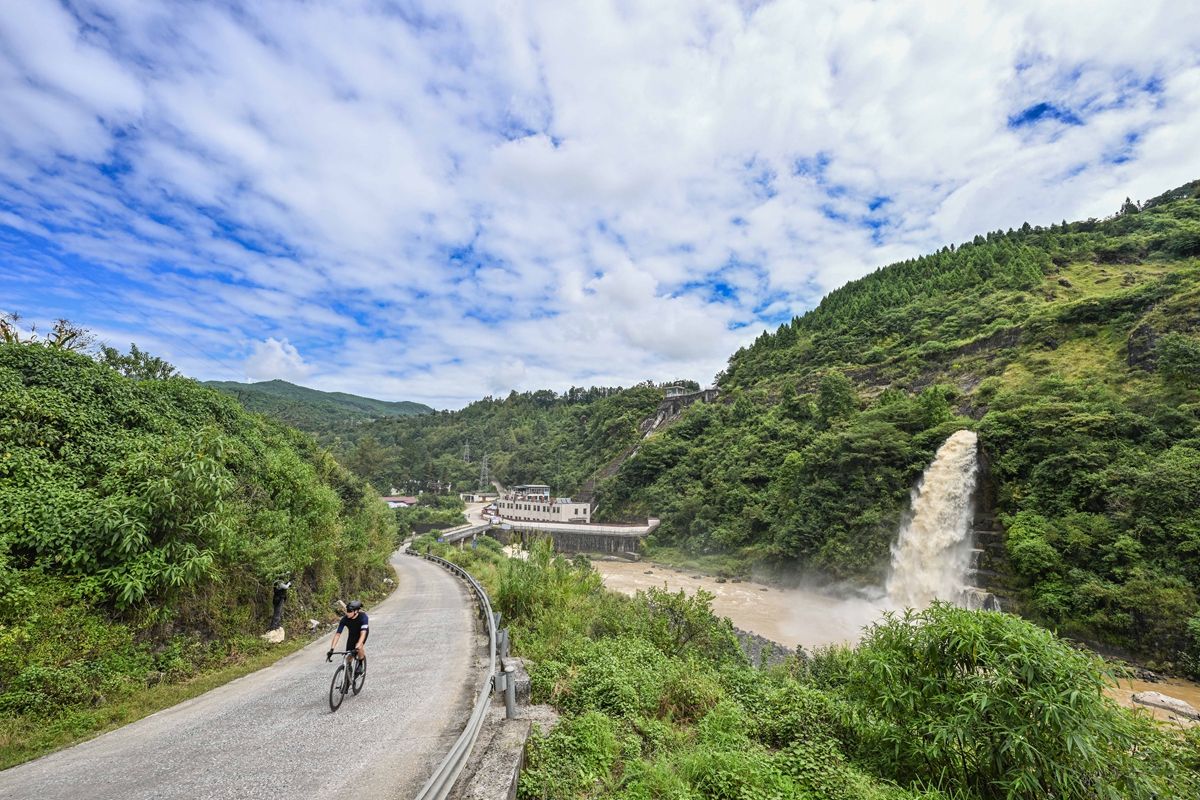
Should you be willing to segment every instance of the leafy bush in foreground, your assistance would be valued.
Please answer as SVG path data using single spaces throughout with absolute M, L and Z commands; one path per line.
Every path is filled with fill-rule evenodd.
M 843 715 L 846 735 L 862 759 L 896 780 L 914 774 L 944 788 L 985 798 L 1044 797 L 1069 798 L 1166 796 L 1172 777 L 1200 787 L 1180 762 L 1188 753 L 1175 739 L 1160 734 L 1146 717 L 1126 712 L 1101 693 L 1117 681 L 1096 656 L 1073 649 L 1050 632 L 1007 614 L 973 612 L 942 603 L 924 611 L 888 616 L 871 626 L 836 678 L 850 707 Z

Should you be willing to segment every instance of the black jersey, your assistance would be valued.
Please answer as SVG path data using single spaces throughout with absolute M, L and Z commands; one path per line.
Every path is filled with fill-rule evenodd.
M 351 649 L 358 645 L 360 632 L 369 632 L 369 628 L 368 617 L 366 613 L 360 611 L 354 619 L 344 615 L 339 622 L 337 630 L 339 634 L 345 630 L 349 633 L 346 642 L 346 648 Z

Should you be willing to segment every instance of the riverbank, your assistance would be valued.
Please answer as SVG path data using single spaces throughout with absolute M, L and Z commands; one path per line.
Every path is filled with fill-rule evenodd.
M 593 562 L 608 588 L 631 596 L 652 587 L 665 588 L 671 591 L 684 590 L 691 594 L 701 587 L 713 595 L 712 609 L 717 616 L 729 618 L 735 626 L 790 648 L 802 647 L 807 650 L 830 644 L 855 644 L 863 629 L 890 608 L 885 597 L 873 602 L 860 599 L 838 599 L 812 590 L 779 588 L 747 580 L 725 578 L 653 562 L 606 561 L 597 559 Z M 1200 723 L 1176 717 L 1164 710 L 1136 704 L 1131 699 L 1135 693 L 1154 691 L 1183 700 L 1200 710 L 1200 684 L 1173 678 L 1156 683 L 1139 680 L 1123 681 L 1105 693 L 1125 707 L 1145 710 L 1157 719 L 1190 728 Z
M 704 589 L 713 595 L 712 610 L 718 617 L 729 617 L 736 627 L 752 632 L 790 648 L 802 647 L 807 650 L 825 645 L 857 642 L 863 627 L 878 618 L 888 607 L 885 597 L 876 602 L 859 599 L 837 599 L 812 590 L 779 588 L 752 581 L 734 578 L 730 579 L 644 561 L 636 562 L 595 560 L 593 564 L 604 578 L 607 587 L 631 596 L 652 587 L 666 588 L 670 591 Z

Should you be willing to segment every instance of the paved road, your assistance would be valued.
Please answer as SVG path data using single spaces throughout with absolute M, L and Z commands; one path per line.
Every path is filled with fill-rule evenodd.
M 399 585 L 390 597 L 369 610 L 372 632 L 368 643 L 369 671 L 366 687 L 358 697 L 348 696 L 336 715 L 328 710 L 328 690 L 335 666 L 324 662 L 329 636 L 264 669 L 181 704 L 84 743 L 0 773 L 0 798 L 147 800 L 151 798 L 270 798 L 274 800 L 327 798 L 338 789 L 349 789 L 356 800 L 413 797 L 464 727 L 485 668 L 479 666 L 486 649 L 475 636 L 473 602 L 463 582 L 433 563 L 409 556 L 395 556 Z

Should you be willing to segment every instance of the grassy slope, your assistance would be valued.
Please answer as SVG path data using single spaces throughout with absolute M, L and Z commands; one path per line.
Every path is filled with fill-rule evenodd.
M 312 639 L 301 637 L 288 640 L 283 644 L 248 654 L 242 654 L 231 662 L 188 679 L 161 683 L 129 691 L 96 708 L 78 709 L 50 720 L 36 720 L 25 717 L 0 716 L 0 771 L 97 736 L 190 699 L 271 664 L 308 644 Z

